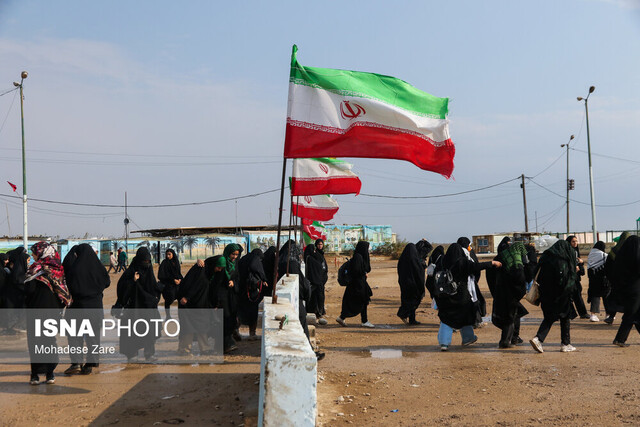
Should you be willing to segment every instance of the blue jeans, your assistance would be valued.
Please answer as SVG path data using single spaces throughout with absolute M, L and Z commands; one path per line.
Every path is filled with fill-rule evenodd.
M 441 322 L 440 327 L 438 333 L 438 341 L 440 346 L 444 345 L 448 346 L 451 345 L 452 338 L 453 332 L 453 328 Z M 462 344 L 469 342 L 473 340 L 475 336 L 472 324 L 460 328 L 460 332 L 462 337 Z

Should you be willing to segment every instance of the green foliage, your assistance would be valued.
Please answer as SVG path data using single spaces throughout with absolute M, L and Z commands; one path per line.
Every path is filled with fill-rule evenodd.
M 387 242 L 380 245 L 376 247 L 376 249 L 372 250 L 371 254 L 375 255 L 388 256 L 395 260 L 399 259 L 400 256 L 405 247 L 409 243 L 405 240 L 401 240 L 395 243 Z

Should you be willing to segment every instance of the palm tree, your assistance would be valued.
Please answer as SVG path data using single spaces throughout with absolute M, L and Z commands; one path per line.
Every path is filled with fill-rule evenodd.
M 189 258 L 192 259 L 192 248 L 197 245 L 197 238 L 192 236 L 188 236 L 184 238 L 184 246 L 186 246 L 189 250 Z
M 212 255 L 216 254 L 215 253 L 215 247 L 219 244 L 220 240 L 218 237 L 209 237 L 204 240 L 205 244 L 205 257 L 206 255 L 206 248 L 207 246 L 211 246 L 212 250 Z
M 143 246 L 147 246 L 148 247 L 150 246 L 150 242 L 147 240 L 143 240 L 145 241 L 142 241 L 135 246 L 138 248 L 139 248 Z
M 182 238 L 172 241 L 169 245 L 169 246 L 173 246 L 175 249 L 177 253 L 182 252 L 184 245 L 184 239 Z

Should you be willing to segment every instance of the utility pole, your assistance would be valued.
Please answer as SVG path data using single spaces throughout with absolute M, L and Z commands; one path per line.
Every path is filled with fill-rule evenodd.
M 125 253 L 127 256 L 127 261 L 125 262 L 125 266 L 128 262 L 128 247 L 129 227 L 129 221 L 127 209 L 127 193 L 125 190 L 125 217 L 124 221 L 125 231 Z
M 596 219 L 595 204 L 595 200 L 593 179 L 592 164 L 591 156 L 590 133 L 589 128 L 588 105 L 588 99 L 591 93 L 593 93 L 595 89 L 595 86 L 591 86 L 587 95 L 584 99 L 585 105 L 586 124 L 587 132 L 588 154 L 590 189 L 592 218 L 593 243 L 598 242 L 597 233 Z M 578 102 L 583 100 L 582 97 L 577 97 Z
M 522 188 L 523 194 L 524 214 L 525 228 L 525 232 L 529 231 L 528 223 L 527 206 L 526 199 L 525 180 L 525 176 L 523 173 L 521 176 L 522 183 L 521 181 L 520 187 Z
M 23 102 L 24 98 L 23 93 L 23 81 L 27 78 L 28 74 L 26 71 L 21 71 L 21 79 L 20 83 L 16 82 L 12 82 L 14 86 L 19 88 L 20 92 L 21 116 L 22 142 L 22 161 L 23 183 L 23 246 L 25 251 L 29 252 L 28 243 L 28 236 L 27 203 L 27 190 L 26 167 L 25 133 L 24 132 L 24 117 Z
M 536 229 L 536 233 L 538 233 L 538 222 L 537 211 L 535 211 L 535 219 Z
M 570 200 L 569 195 L 569 191 L 573 189 L 573 180 L 570 180 L 569 175 L 569 146 L 570 142 L 574 139 L 574 135 L 571 135 L 569 141 L 565 144 L 561 144 L 561 148 L 566 146 L 567 151 L 566 154 L 567 163 L 566 172 L 567 179 L 566 186 L 567 187 L 566 192 L 566 215 L 567 231 L 567 235 L 571 234 L 570 233 L 570 225 L 569 204 Z

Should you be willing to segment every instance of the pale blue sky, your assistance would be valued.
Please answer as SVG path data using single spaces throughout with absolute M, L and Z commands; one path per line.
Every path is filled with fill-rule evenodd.
M 535 176 L 564 153 L 560 146 L 575 133 L 574 148 L 586 151 L 584 107 L 575 97 L 585 96 L 590 85 L 597 86 L 589 100 L 592 152 L 633 161 L 593 157 L 597 204 L 610 205 L 639 201 L 629 206 L 597 209 L 599 231 L 633 228 L 640 213 L 640 151 L 637 147 L 640 123 L 640 0 L 397 2 L 319 2 L 311 6 L 304 2 L 34 1 L 0 1 L 0 93 L 11 88 L 23 68 L 31 73 L 25 83 L 25 122 L 28 153 L 28 191 L 29 197 L 77 202 L 120 204 L 127 190 L 130 204 L 176 203 L 219 199 L 279 188 L 291 46 L 297 44 L 302 65 L 369 71 L 396 76 L 431 94 L 450 98 L 450 130 L 456 149 L 454 179 L 448 180 L 401 161 L 352 159 L 366 193 L 415 196 L 459 192 L 500 182 L 520 175 Z M 391 224 L 401 238 L 452 241 L 459 236 L 523 229 L 522 191 L 516 181 L 490 190 L 450 198 L 395 202 L 358 196 L 336 196 L 341 206 L 336 223 Z M 80 208 L 32 202 L 30 206 L 30 232 L 57 235 L 121 235 L 123 217 L 119 209 Z M 234 202 L 187 208 L 155 209 L 131 208 L 135 228 L 236 224 Z M 0 97 L 0 183 L 8 180 L 21 185 L 19 100 L 11 94 Z M 535 212 L 540 230 L 565 231 L 564 200 L 528 182 L 527 187 L 530 228 L 535 229 Z M 276 223 L 277 193 L 238 201 L 238 224 Z M 571 197 L 589 203 L 586 153 L 571 151 L 571 170 L 577 186 Z M 534 179 L 556 193 L 565 194 L 565 157 Z M 572 230 L 589 231 L 591 220 L 589 204 L 571 203 Z M 7 203 L 12 234 L 21 234 L 21 203 L 0 197 L 0 205 Z M 9 233 L 5 209 L 0 209 L 0 234 Z

